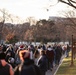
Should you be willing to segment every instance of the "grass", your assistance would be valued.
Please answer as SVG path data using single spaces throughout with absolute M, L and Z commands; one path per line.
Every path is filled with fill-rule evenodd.
M 63 62 L 58 71 L 56 74 L 57 75 L 76 75 L 76 60 L 75 59 L 73 60 L 74 64 L 74 66 L 71 66 L 71 54 L 70 52 L 70 56 L 64 59 Z

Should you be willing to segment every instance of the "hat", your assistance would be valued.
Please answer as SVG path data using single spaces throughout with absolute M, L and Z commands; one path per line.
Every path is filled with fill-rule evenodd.
M 24 49 L 24 45 L 22 45 L 18 48 L 20 49 Z
M 54 49 L 51 48 L 46 49 L 50 51 Z

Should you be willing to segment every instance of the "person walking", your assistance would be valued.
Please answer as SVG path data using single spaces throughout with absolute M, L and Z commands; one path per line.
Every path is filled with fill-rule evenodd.
M 4 53 L 0 53 L 0 75 L 14 75 L 14 71 L 11 65 L 6 62 L 5 59 L 5 54 Z
M 61 45 L 58 45 L 56 49 L 55 48 L 56 58 L 56 65 L 59 65 L 62 54 L 62 49 Z
M 53 48 L 49 45 L 46 51 L 46 53 L 48 60 L 48 69 L 52 71 L 53 69 L 54 56 L 54 52 Z
M 43 75 L 45 75 L 48 68 L 48 60 L 44 50 L 41 50 L 40 52 L 40 56 L 37 62 L 37 64 L 41 70 L 42 74 Z
M 16 67 L 14 73 L 15 71 L 14 75 L 41 75 L 41 72 L 38 66 L 35 65 L 33 59 L 30 59 L 30 52 L 27 50 L 23 50 L 19 52 L 20 58 L 22 62 L 21 63 L 21 64 Z

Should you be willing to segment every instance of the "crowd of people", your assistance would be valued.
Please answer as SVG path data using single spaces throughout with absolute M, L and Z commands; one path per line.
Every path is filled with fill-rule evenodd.
M 62 55 L 66 54 L 66 57 L 70 56 L 69 55 L 70 48 L 69 45 L 62 45 L 58 44 L 57 46 L 57 44 L 51 45 L 44 45 L 46 44 L 36 46 L 29 44 L 31 45 L 28 45 L 22 44 L 18 46 L 19 45 L 11 45 L 7 46 L 9 45 L 2 45 L 4 44 L 0 45 L 0 74 L 5 75 L 46 75 L 47 70 L 48 70 L 52 71 L 54 66 L 57 65 L 59 65 L 61 57 L 62 57 Z

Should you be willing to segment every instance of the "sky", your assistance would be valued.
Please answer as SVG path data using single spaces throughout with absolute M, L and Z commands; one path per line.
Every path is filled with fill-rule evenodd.
M 48 19 L 49 16 L 61 16 L 61 14 L 58 14 L 59 12 L 60 11 L 69 9 L 66 7 L 69 7 L 65 5 L 67 4 L 64 4 L 60 3 L 56 4 L 56 0 L 0 0 L 0 9 L 6 9 L 9 13 L 14 15 L 17 16 L 22 17 L 20 18 L 24 19 L 28 17 L 35 17 L 37 19 Z M 56 5 L 49 7 L 50 5 L 54 4 Z M 48 7 L 49 11 L 46 10 Z

